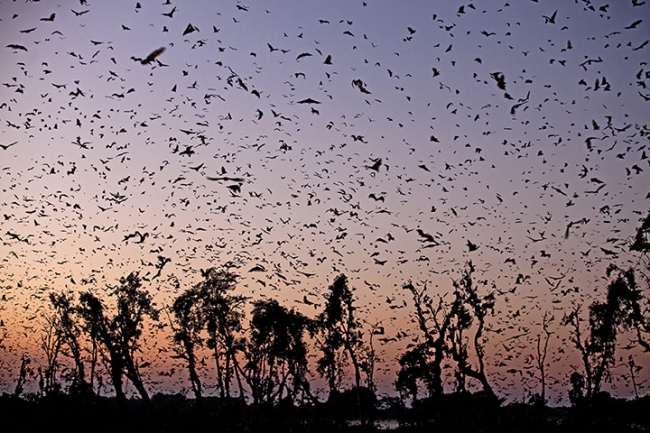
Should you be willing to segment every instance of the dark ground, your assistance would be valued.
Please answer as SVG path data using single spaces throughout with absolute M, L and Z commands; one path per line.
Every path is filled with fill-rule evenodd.
M 4 431 L 50 431 L 55 428 L 68 432 L 181 432 L 205 431 L 228 432 L 310 432 L 364 432 L 381 431 L 371 425 L 349 425 L 348 420 L 359 419 L 360 414 L 367 420 L 391 419 L 400 422 L 395 432 L 635 432 L 650 431 L 650 396 L 634 400 L 620 400 L 605 395 L 571 407 L 549 407 L 541 405 L 517 403 L 503 406 L 480 395 L 445 395 L 439 398 L 420 401 L 412 408 L 405 408 L 395 404 L 388 408 L 378 409 L 370 405 L 360 411 L 358 405 L 342 396 L 338 401 L 298 407 L 292 405 L 252 406 L 235 399 L 205 398 L 201 404 L 180 395 L 165 395 L 157 394 L 148 405 L 138 400 L 132 400 L 120 407 L 114 399 L 91 396 L 84 397 L 65 395 L 16 399 L 9 395 L 0 396 L 0 417 Z

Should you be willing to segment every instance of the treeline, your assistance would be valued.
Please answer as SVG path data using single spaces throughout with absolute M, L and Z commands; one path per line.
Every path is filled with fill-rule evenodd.
M 386 337 L 380 322 L 364 327 L 357 313 L 354 294 L 345 275 L 339 275 L 327 289 L 315 317 L 309 317 L 272 299 L 252 300 L 236 292 L 238 276 L 228 270 L 212 268 L 201 271 L 202 280 L 178 295 L 168 307 L 159 310 L 136 272 L 120 279 L 118 285 L 109 288 L 106 300 L 89 291 L 80 293 L 52 293 L 49 298 L 52 310 L 40 339 L 45 364 L 33 369 L 28 358 L 23 359 L 13 397 L 20 397 L 30 374 L 38 378 L 40 395 L 47 396 L 65 393 L 76 395 L 94 395 L 104 384 L 100 366 L 105 366 L 117 403 L 126 405 L 125 382 L 131 382 L 144 404 L 151 400 L 140 370 L 148 363 L 138 362 L 146 321 L 161 321 L 164 313 L 171 326 L 173 358 L 183 362 L 194 398 L 199 404 L 205 397 L 205 385 L 199 370 L 202 354 L 210 354 L 217 396 L 222 399 L 236 399 L 255 405 L 314 405 L 319 403 L 309 379 L 315 373 L 327 383 L 328 399 L 332 401 L 353 389 L 358 401 L 376 402 L 375 366 L 378 360 L 374 340 Z M 444 393 L 443 384 L 449 369 L 453 370 L 454 394 L 468 394 L 468 381 L 476 381 L 480 395 L 494 402 L 500 401 L 490 382 L 485 359 L 485 332 L 496 302 L 495 292 L 481 293 L 473 277 L 474 267 L 469 261 L 454 284 L 452 297 L 448 300 L 410 282 L 403 287 L 412 297 L 412 315 L 418 328 L 418 335 L 399 357 L 395 388 L 401 402 L 416 406 L 420 400 L 441 397 Z M 571 331 L 571 341 L 581 356 L 582 370 L 571 373 L 569 396 L 574 405 L 600 396 L 616 359 L 617 338 L 623 332 L 630 332 L 645 353 L 650 352 L 650 304 L 641 286 L 647 284 L 650 220 L 650 213 L 638 229 L 630 249 L 640 253 L 641 271 L 619 269 L 612 264 L 606 272 L 610 280 L 605 298 L 588 306 L 588 320 L 581 318 L 582 306 L 574 305 L 561 321 Z M 534 356 L 541 390 L 531 401 L 545 405 L 548 361 L 549 321 L 545 315 Z M 629 377 L 637 394 L 637 376 L 641 368 L 629 359 Z M 75 366 L 66 373 L 64 391 L 61 374 L 63 356 Z M 315 372 L 310 371 L 309 353 L 315 354 Z M 248 306 L 253 307 L 247 322 L 245 312 Z M 344 383 L 352 383 L 352 388 L 345 389 Z
M 78 294 L 53 292 L 49 298 L 53 313 L 48 318 L 41 345 L 45 355 L 45 366 L 38 368 L 41 394 L 61 393 L 60 373 L 60 356 L 67 356 L 75 366 L 67 373 L 68 393 L 94 393 L 102 379 L 98 372 L 98 365 L 105 365 L 117 401 L 124 403 L 127 399 L 124 389 L 125 379 L 130 382 L 145 403 L 150 397 L 139 369 L 142 364 L 137 361 L 146 320 L 162 321 L 161 314 L 166 314 L 172 330 L 172 357 L 183 361 L 194 399 L 201 401 L 204 396 L 204 384 L 199 369 L 199 354 L 209 353 L 218 397 L 223 398 L 240 398 L 255 404 L 289 402 L 293 404 L 318 403 L 308 378 L 312 375 L 308 355 L 311 350 L 316 352 L 315 373 L 326 383 L 329 399 L 342 393 L 342 384 L 352 382 L 354 389 L 367 396 L 375 396 L 376 339 L 386 338 L 380 321 L 365 329 L 357 314 L 356 300 L 345 275 L 339 275 L 327 289 L 319 312 L 313 319 L 270 298 L 252 301 L 250 319 L 245 323 L 245 311 L 251 300 L 236 293 L 238 275 L 224 269 L 201 270 L 202 280 L 178 295 L 168 308 L 157 309 L 150 294 L 144 289 L 138 273 L 131 273 L 108 290 L 108 299 L 104 301 L 89 291 Z M 466 392 L 468 378 L 476 379 L 486 394 L 497 400 L 485 370 L 483 336 L 487 318 L 493 313 L 495 298 L 493 292 L 482 296 L 471 278 L 475 267 L 469 262 L 459 281 L 454 282 L 454 301 L 446 304 L 440 296 L 435 304 L 425 288 L 417 288 L 410 282 L 403 286 L 413 296 L 414 312 L 421 336 L 399 358 L 400 367 L 395 385 L 401 396 L 417 402 L 423 387 L 429 396 L 443 393 L 443 362 L 455 361 L 456 392 Z M 22 375 L 15 394 L 22 392 Z M 476 365 L 470 362 L 470 353 L 475 353 Z M 106 301 L 113 301 L 110 309 Z
M 69 293 L 52 293 L 49 298 L 53 313 L 49 318 L 42 340 L 46 364 L 39 371 L 41 392 L 46 395 L 61 392 L 59 373 L 61 354 L 71 359 L 75 367 L 68 375 L 69 393 L 94 393 L 100 377 L 97 373 L 100 361 L 106 365 L 117 402 L 125 403 L 127 399 L 124 389 L 125 380 L 130 381 L 143 401 L 148 402 L 150 397 L 142 377 L 136 357 L 141 350 L 142 335 L 146 320 L 160 321 L 163 313 L 167 314 L 172 330 L 172 357 L 184 361 L 194 397 L 199 401 L 204 397 L 204 385 L 198 370 L 199 352 L 207 350 L 211 354 L 216 380 L 216 390 L 219 397 L 249 399 L 254 404 L 287 402 L 302 403 L 318 401 L 309 383 L 308 338 L 312 338 L 321 354 L 317 361 L 317 373 L 326 380 L 331 395 L 338 394 L 349 364 L 354 371 L 354 386 L 374 391 L 374 350 L 364 344 L 362 326 L 357 316 L 353 295 L 345 275 L 340 275 L 328 289 L 323 309 L 315 318 L 310 318 L 271 299 L 253 301 L 250 320 L 245 323 L 245 312 L 249 298 L 236 294 L 237 275 L 227 270 L 212 268 L 202 271 L 202 281 L 178 295 L 168 308 L 157 309 L 150 294 L 142 286 L 142 280 L 136 272 L 120 279 L 119 284 L 109 289 L 109 299 L 115 303 L 113 309 L 89 290 L 76 296 Z M 17 386 L 16 395 L 22 391 Z

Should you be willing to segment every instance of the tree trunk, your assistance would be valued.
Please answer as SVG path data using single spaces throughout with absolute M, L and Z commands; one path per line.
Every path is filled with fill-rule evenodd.
M 150 402 L 150 398 L 137 368 L 131 354 L 127 354 L 125 357 L 126 370 L 127 376 L 133 384 L 144 402 Z
M 217 386 L 219 390 L 220 396 L 221 398 L 225 398 L 225 391 L 223 379 L 223 375 L 222 368 L 220 362 L 220 357 L 219 352 L 218 345 L 215 337 L 214 342 L 214 351 L 213 355 L 215 359 L 215 363 L 217 376 Z

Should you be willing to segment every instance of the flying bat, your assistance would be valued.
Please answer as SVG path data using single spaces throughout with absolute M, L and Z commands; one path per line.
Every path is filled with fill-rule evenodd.
M 307 98 L 297 102 L 297 103 L 302 104 L 320 104 L 320 102 L 311 98 Z
M 10 44 L 5 47 L 10 48 L 16 50 L 22 50 L 27 52 L 28 50 L 25 46 L 17 44 Z
M 167 49 L 165 47 L 161 47 L 151 52 L 146 58 L 141 60 L 140 62 L 142 65 L 146 65 L 151 63 Z

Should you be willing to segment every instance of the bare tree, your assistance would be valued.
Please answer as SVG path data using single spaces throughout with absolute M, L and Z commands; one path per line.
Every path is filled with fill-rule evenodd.
M 495 300 L 493 292 L 480 298 L 477 287 L 473 283 L 472 275 L 475 269 L 470 260 L 464 270 L 461 279 L 453 282 L 456 298 L 453 304 L 460 304 L 455 309 L 456 319 L 452 336 L 451 353 L 457 363 L 458 373 L 457 377 L 464 381 L 465 376 L 478 380 L 487 394 L 492 397 L 497 398 L 488 380 L 485 372 L 483 334 L 487 317 L 493 313 Z M 463 330 L 468 330 L 473 325 L 474 334 L 471 340 L 473 345 L 478 366 L 472 367 L 468 361 L 468 348 L 462 337 Z M 477 322 L 472 325 L 473 320 Z
M 57 379 L 57 373 L 59 366 L 58 358 L 63 343 L 58 331 L 57 317 L 54 315 L 45 315 L 45 323 L 40 337 L 41 347 L 45 355 L 45 360 L 46 364 L 44 369 L 38 367 L 39 377 L 39 387 L 42 394 L 46 396 L 60 392 L 60 385 Z
M 633 356 L 629 354 L 627 366 L 629 370 L 630 378 L 633 388 L 636 400 L 639 398 L 638 391 L 638 385 L 636 382 L 636 375 L 643 367 L 635 364 Z
M 408 390 L 413 398 L 417 398 L 417 382 L 421 380 L 426 386 L 429 396 L 443 394 L 442 364 L 448 354 L 448 341 L 451 330 L 452 322 L 457 315 L 461 304 L 457 300 L 450 305 L 444 301 L 443 297 L 439 296 L 435 302 L 428 296 L 426 283 L 422 289 L 416 288 L 410 281 L 403 287 L 412 294 L 415 310 L 415 319 L 421 334 L 423 341 L 403 354 L 399 361 L 402 369 L 397 380 L 404 391 Z
M 453 303 L 453 307 L 454 313 L 451 317 L 451 322 L 449 328 L 449 336 L 448 334 L 449 346 L 448 351 L 456 362 L 456 368 L 454 374 L 456 381 L 456 392 L 467 392 L 467 380 L 468 370 L 471 369 L 469 362 L 469 343 L 468 339 L 465 335 L 465 331 L 471 327 L 473 321 L 471 313 L 460 294 L 456 292 L 456 297 Z
M 546 404 L 546 359 L 548 351 L 548 344 L 552 333 L 549 329 L 549 325 L 553 321 L 553 317 L 547 312 L 545 312 L 542 321 L 542 328 L 544 335 L 538 333 L 535 359 L 540 375 L 541 392 L 540 399 L 542 404 Z
M 570 339 L 576 348 L 580 352 L 584 370 L 584 376 L 577 372 L 572 373 L 571 377 L 571 381 L 573 388 L 573 396 L 572 401 L 577 401 L 578 397 L 582 397 L 583 389 L 589 383 L 588 394 L 591 395 L 591 385 L 593 382 L 592 375 L 593 377 L 592 366 L 590 360 L 590 347 L 587 340 L 583 340 L 583 332 L 581 324 L 580 312 L 582 307 L 581 305 L 576 305 L 567 313 L 563 316 L 562 323 L 563 326 L 569 326 L 573 327 Z
M 366 386 L 371 392 L 376 393 L 376 387 L 374 375 L 376 362 L 381 360 L 378 357 L 374 347 L 374 337 L 377 335 L 384 335 L 384 328 L 381 324 L 382 320 L 370 325 L 371 330 L 367 347 L 361 363 L 361 369 L 366 375 Z

